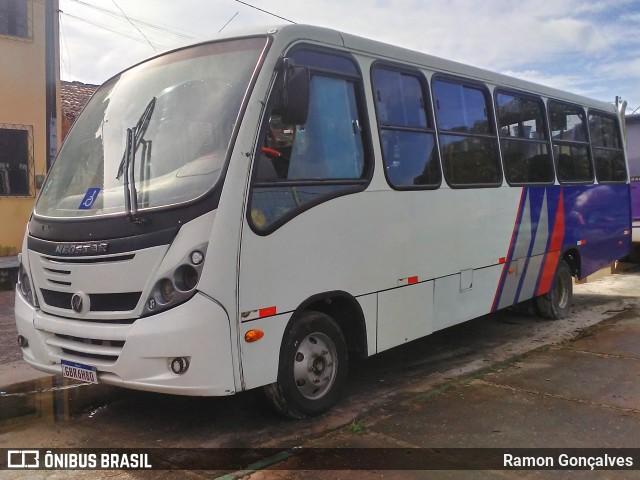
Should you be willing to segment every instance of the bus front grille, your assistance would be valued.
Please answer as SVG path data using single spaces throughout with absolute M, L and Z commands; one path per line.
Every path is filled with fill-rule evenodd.
M 127 292 L 125 293 L 93 294 L 89 294 L 90 304 L 90 311 L 95 312 L 122 311 L 130 311 L 134 310 L 140 298 L 142 292 Z M 68 292 L 64 292 L 47 289 L 41 289 L 42 298 L 48 306 L 69 310 L 73 310 L 71 302 L 73 294 Z

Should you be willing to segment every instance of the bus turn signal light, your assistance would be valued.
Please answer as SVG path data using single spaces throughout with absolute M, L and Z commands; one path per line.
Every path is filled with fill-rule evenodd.
M 244 337 L 246 342 L 250 343 L 255 342 L 259 340 L 264 336 L 264 332 L 261 330 L 255 329 L 253 329 L 246 332 Z

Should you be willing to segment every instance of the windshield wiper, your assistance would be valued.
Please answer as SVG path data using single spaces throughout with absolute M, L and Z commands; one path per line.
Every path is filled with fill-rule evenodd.
M 135 127 L 127 129 L 127 135 L 125 148 L 122 159 L 120 163 L 116 177 L 118 180 L 124 173 L 124 182 L 125 208 L 127 216 L 132 223 L 143 223 L 143 219 L 138 214 L 138 206 L 137 191 L 135 181 L 135 158 L 136 152 L 141 143 L 152 143 L 146 142 L 142 138 L 148 127 L 156 102 L 156 97 L 153 97 L 142 114 Z

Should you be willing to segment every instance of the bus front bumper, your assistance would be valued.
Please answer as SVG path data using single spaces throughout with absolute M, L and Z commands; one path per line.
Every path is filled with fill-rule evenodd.
M 24 337 L 28 343 L 22 350 L 24 360 L 36 369 L 55 374 L 62 374 L 61 359 L 96 368 L 99 383 L 111 384 L 134 389 L 183 395 L 206 396 L 233 395 L 236 391 L 232 357 L 230 328 L 228 315 L 220 305 L 201 294 L 197 294 L 187 302 L 164 312 L 136 320 L 130 324 L 102 323 L 68 319 L 48 314 L 32 306 L 16 291 L 15 315 L 18 334 Z M 174 359 L 187 359 L 188 369 L 180 374 L 172 372 L 171 365 Z

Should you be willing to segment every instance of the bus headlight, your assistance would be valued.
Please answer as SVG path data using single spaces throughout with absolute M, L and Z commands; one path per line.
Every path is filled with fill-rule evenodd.
M 175 277 L 176 283 L 177 288 L 183 291 L 188 291 L 194 289 L 198 282 L 199 278 L 199 274 L 197 270 L 193 266 L 189 265 L 181 265 L 176 271 Z
M 28 275 L 25 273 L 21 273 L 19 285 L 20 285 L 20 289 L 24 297 L 31 303 L 33 299 L 33 295 L 30 281 Z
M 206 243 L 198 246 L 182 258 L 178 265 L 169 271 L 165 270 L 156 282 L 147 300 L 142 316 L 150 315 L 167 309 L 177 305 L 189 299 L 195 294 L 204 263 L 207 245 Z
M 30 305 L 34 307 L 38 307 L 37 299 L 34 294 L 30 278 L 22 262 L 22 254 L 18 255 L 19 263 L 19 268 L 17 281 L 17 285 L 20 292 Z
M 170 279 L 163 279 L 160 283 L 160 288 L 159 286 L 161 296 L 164 303 L 169 303 L 173 300 L 175 293 L 175 287 L 173 283 Z

